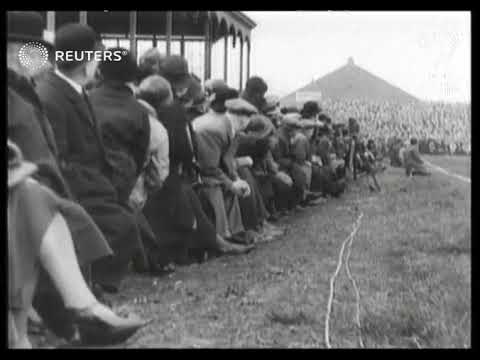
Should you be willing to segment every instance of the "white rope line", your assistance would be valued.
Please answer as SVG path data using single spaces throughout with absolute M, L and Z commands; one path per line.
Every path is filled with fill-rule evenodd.
M 347 247 L 347 252 L 345 260 L 346 271 L 348 277 L 352 283 L 355 292 L 356 302 L 356 324 L 358 333 L 359 341 L 360 348 L 364 348 L 364 345 L 362 335 L 360 319 L 360 295 L 358 287 L 352 275 L 350 270 L 349 261 L 351 250 L 352 244 L 355 236 L 351 236 L 350 241 Z M 359 222 L 363 214 L 362 213 L 358 220 Z
M 440 167 L 429 162 L 425 160 L 424 161 L 425 163 L 432 168 L 436 170 L 449 176 L 455 177 L 456 178 L 460 180 L 470 184 L 471 183 L 471 179 L 467 177 L 462 176 L 451 172 Z
M 419 342 L 416 336 L 413 336 L 412 341 L 413 339 L 413 341 L 417 347 L 417 348 L 422 349 L 422 347 Z
M 350 238 L 354 236 L 358 229 L 360 225 L 360 221 L 363 216 L 363 213 L 361 213 L 355 222 L 354 227 L 350 235 L 346 238 L 342 244 L 340 251 L 336 270 L 330 279 L 330 290 L 329 297 L 327 305 L 327 312 L 325 322 L 325 330 L 324 334 L 325 338 L 325 343 L 327 348 L 331 348 L 329 332 L 329 325 L 330 317 L 334 295 L 334 288 L 335 280 L 341 268 L 343 256 L 344 249 L 346 244 Z

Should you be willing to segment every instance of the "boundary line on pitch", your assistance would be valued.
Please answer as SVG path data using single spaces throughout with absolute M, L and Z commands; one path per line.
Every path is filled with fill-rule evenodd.
M 426 160 L 424 160 L 425 163 L 432 168 L 449 176 L 454 177 L 458 179 L 467 183 L 471 184 L 471 179 L 454 173 L 449 171 L 430 162 Z

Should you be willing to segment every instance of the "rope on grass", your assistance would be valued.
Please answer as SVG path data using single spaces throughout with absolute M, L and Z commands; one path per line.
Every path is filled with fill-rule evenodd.
M 363 211 L 359 216 L 356 221 L 353 229 L 349 236 L 343 241 L 339 254 L 338 261 L 336 269 L 334 273 L 330 279 L 330 290 L 329 297 L 327 305 L 327 312 L 325 322 L 325 330 L 324 334 L 325 338 L 325 343 L 327 348 L 331 348 L 329 332 L 329 324 L 332 307 L 334 296 L 334 290 L 335 280 L 341 268 L 344 250 L 347 243 L 356 233 L 360 225 L 360 222 L 363 216 Z
M 430 167 L 444 174 L 449 176 L 454 177 L 462 181 L 467 183 L 471 183 L 471 179 L 454 173 L 446 170 L 443 168 L 433 164 L 425 160 L 424 159 L 425 164 L 426 164 Z
M 345 264 L 347 275 L 352 283 L 355 292 L 356 302 L 356 323 L 359 339 L 360 348 L 364 348 L 364 346 L 361 329 L 360 316 L 360 295 L 358 287 L 351 273 L 349 264 L 349 260 L 351 251 L 351 247 L 353 242 L 354 236 L 351 236 L 347 248 L 347 252 L 345 260 Z M 360 215 L 363 216 L 363 214 Z

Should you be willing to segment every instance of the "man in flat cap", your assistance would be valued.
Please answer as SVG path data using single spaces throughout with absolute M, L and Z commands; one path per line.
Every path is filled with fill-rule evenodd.
M 300 121 L 301 115 L 297 112 L 295 113 L 290 113 L 283 116 L 281 125 L 277 132 L 279 141 L 272 153 L 275 160 L 279 165 L 279 170 L 280 170 L 288 174 L 293 181 L 293 186 L 291 196 L 282 203 L 280 207 L 283 209 L 291 210 L 299 205 L 304 198 L 308 185 L 308 179 L 296 160 L 295 142 L 302 129 L 302 125 Z
M 135 219 L 126 204 L 122 203 L 116 190 L 109 179 L 115 171 L 107 156 L 107 150 L 103 142 L 101 130 L 89 98 L 84 89 L 85 85 L 93 79 L 97 66 L 96 57 L 79 56 L 70 61 L 65 57 L 56 62 L 57 68 L 44 76 L 38 84 L 37 88 L 39 96 L 45 108 L 47 116 L 52 126 L 58 148 L 61 170 L 75 197 L 86 209 L 103 232 L 114 252 L 114 256 L 96 262 L 92 267 L 93 280 L 105 291 L 116 292 L 128 271 L 128 264 L 139 247 L 139 232 Z M 99 37 L 91 27 L 81 24 L 71 23 L 62 26 L 56 31 L 55 44 L 57 51 L 75 51 L 79 52 L 94 51 L 102 48 Z
M 160 75 L 164 77 L 171 83 L 173 92 L 175 98 L 181 99 L 186 93 L 188 89 L 190 84 L 190 80 L 191 76 L 188 69 L 188 63 L 184 57 L 177 55 L 170 55 L 165 58 L 161 64 L 160 69 Z
M 214 99 L 210 105 L 210 110 L 205 114 L 193 120 L 193 127 L 196 134 L 198 149 L 198 160 L 203 183 L 199 190 L 202 197 L 206 199 L 213 210 L 217 233 L 226 239 L 242 242 L 248 242 L 252 239 L 244 239 L 245 229 L 243 223 L 238 198 L 250 195 L 251 190 L 247 182 L 239 178 L 234 163 L 235 152 L 234 138 L 237 133 L 245 129 L 248 124 L 250 115 L 258 112 L 253 106 L 242 100 L 237 98 L 238 94 L 234 89 L 221 87 L 214 90 Z

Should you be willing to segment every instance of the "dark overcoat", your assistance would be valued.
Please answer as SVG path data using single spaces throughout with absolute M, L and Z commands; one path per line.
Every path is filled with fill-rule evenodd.
M 102 231 L 113 250 L 115 255 L 111 258 L 103 259 L 95 263 L 92 270 L 94 280 L 101 284 L 117 287 L 128 270 L 128 265 L 133 255 L 139 248 L 139 233 L 137 225 L 133 216 L 120 201 L 117 192 L 107 176 L 113 173 L 112 165 L 108 163 L 106 151 L 102 139 L 100 127 L 95 117 L 88 99 L 79 94 L 72 86 L 53 72 L 49 72 L 37 83 L 37 92 L 44 107 L 47 117 L 51 124 L 58 150 L 58 157 L 61 171 L 76 199 L 88 212 Z
M 88 92 L 95 116 L 100 125 L 104 145 L 107 149 L 108 162 L 113 165 L 115 172 L 110 180 L 114 184 L 122 202 L 126 202 L 143 168 L 146 161 L 150 137 L 150 125 L 147 111 L 136 99 L 131 89 L 124 84 L 105 81 L 98 87 Z M 119 157 L 118 153 L 123 153 Z

